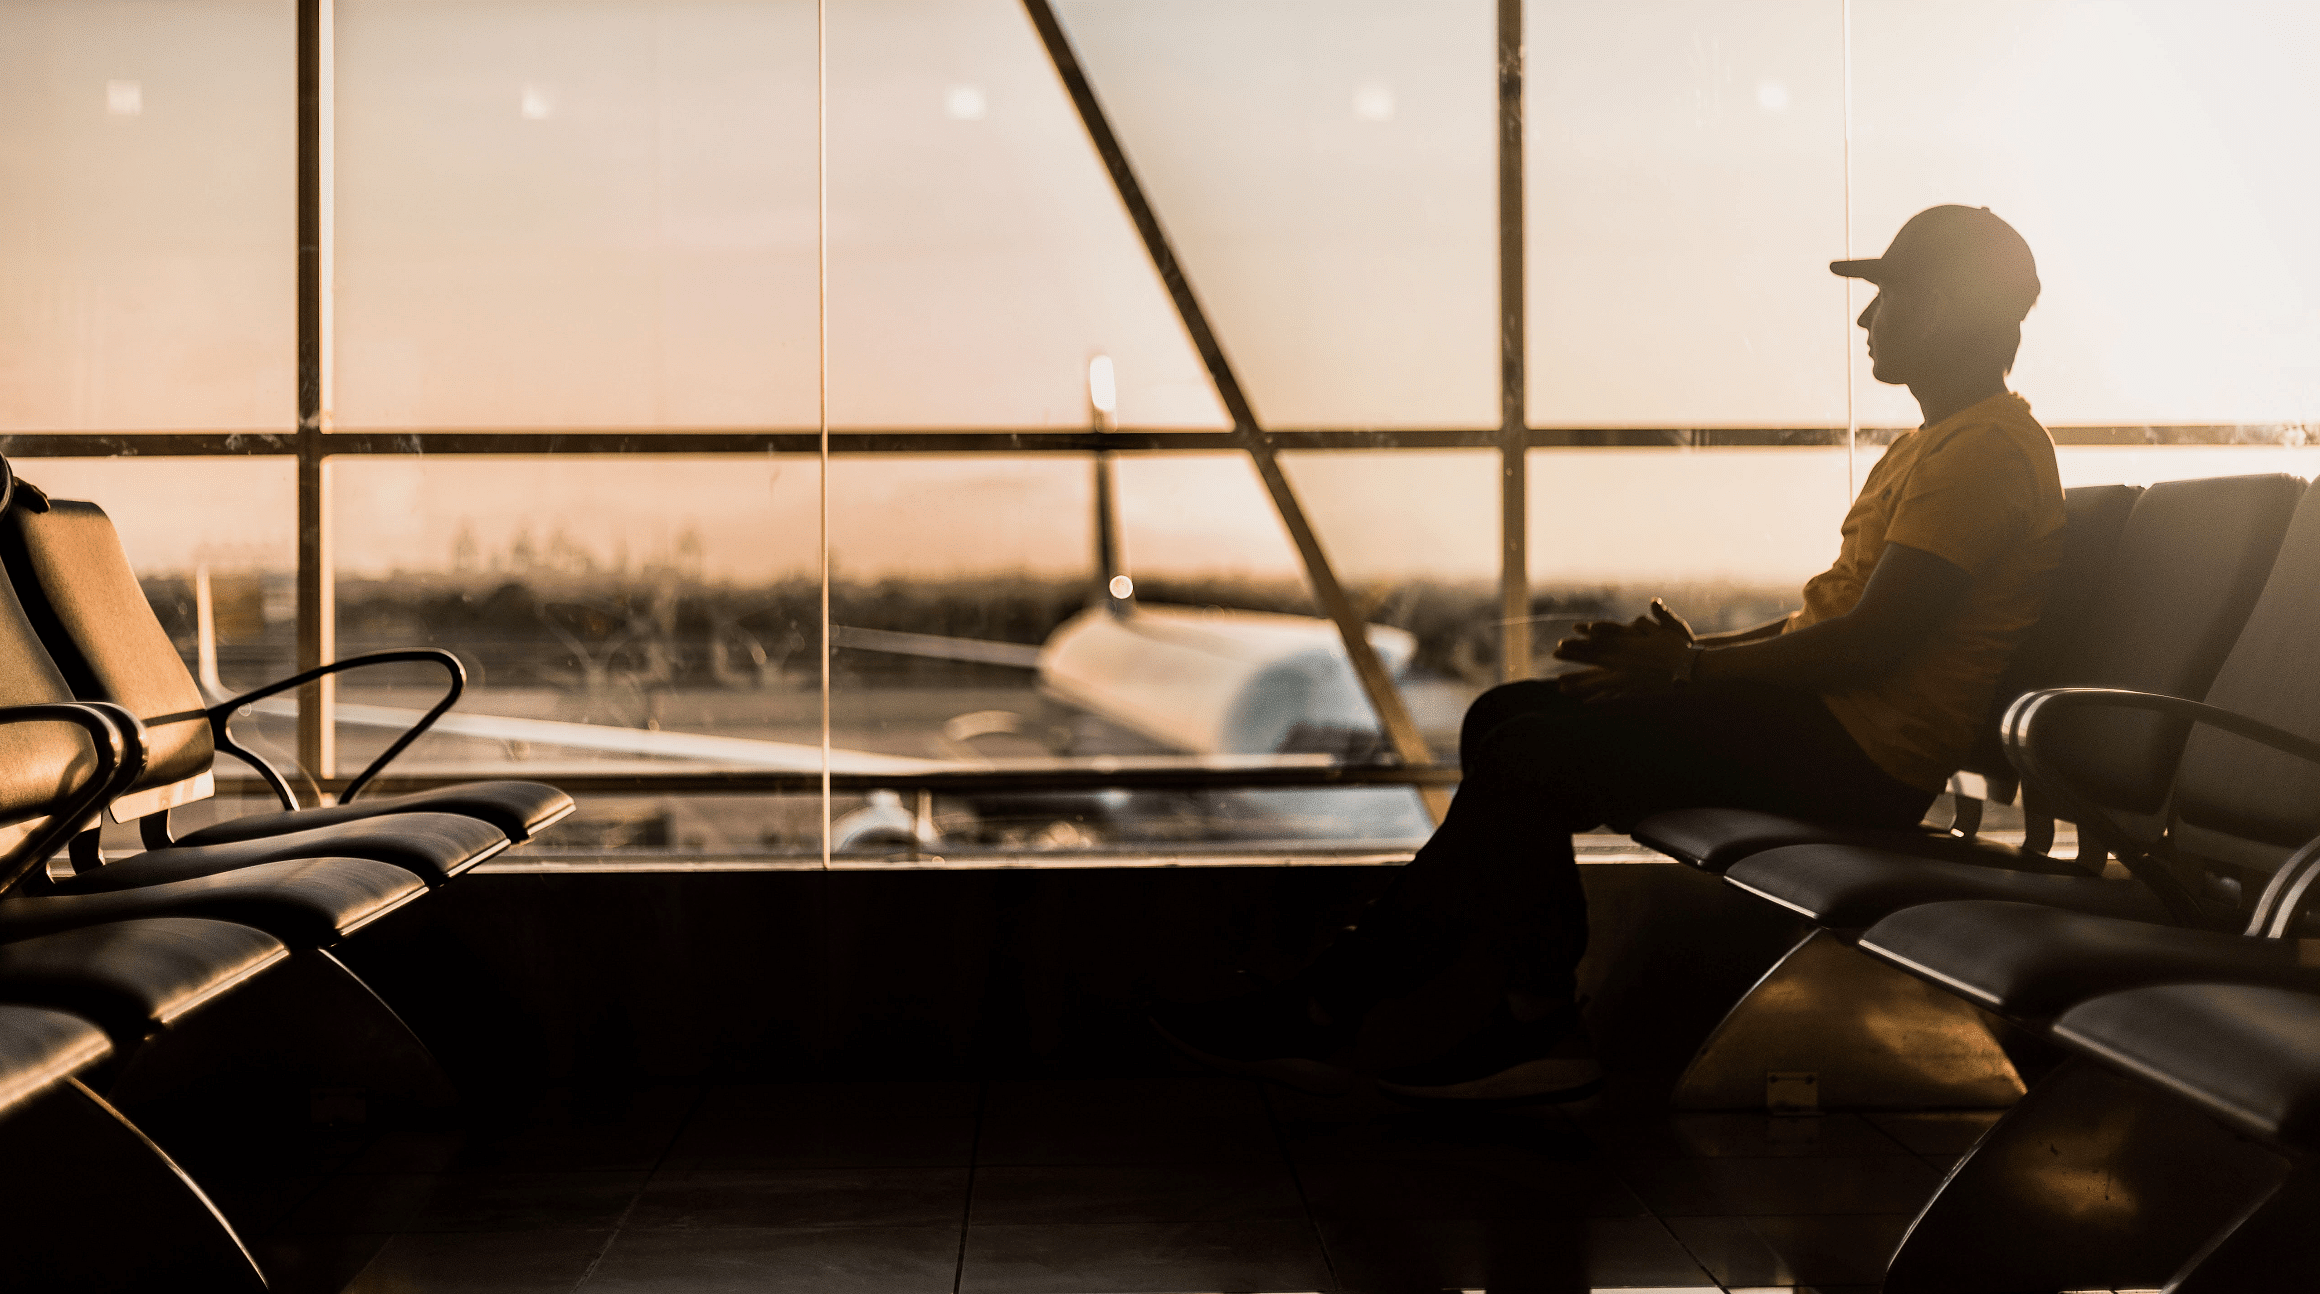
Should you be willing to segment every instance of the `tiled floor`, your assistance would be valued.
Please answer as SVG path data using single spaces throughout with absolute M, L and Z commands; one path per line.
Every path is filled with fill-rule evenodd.
M 424 1130 L 325 1134 L 264 1168 L 202 1170 L 283 1291 L 849 1291 L 1005 1294 L 1230 1291 L 1870 1290 L 1907 1218 L 1990 1120 L 1983 1116 L 1627 1115 L 1596 1105 L 1457 1117 L 1406 1112 L 1366 1095 L 1327 1101 L 1231 1080 L 1174 1077 L 1123 1081 L 671 1087 L 595 1103 L 559 1098 L 488 1133 Z

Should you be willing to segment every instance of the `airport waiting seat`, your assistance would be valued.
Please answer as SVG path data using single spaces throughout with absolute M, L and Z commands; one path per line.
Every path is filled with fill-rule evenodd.
M 2253 476 L 2163 483 L 2146 490 L 2120 537 L 2119 559 L 2059 669 L 2070 685 L 2176 696 L 2201 695 L 2221 668 L 2271 573 L 2296 577 L 2279 549 L 2291 515 L 2320 509 L 2320 489 L 2302 489 L 2291 477 Z M 1955 898 L 2017 901 L 2135 920 L 2167 921 L 2170 912 L 2145 882 L 2129 877 L 2102 877 L 2078 863 L 1952 837 L 1944 854 L 1865 841 L 1792 844 L 1761 850 L 1728 865 L 1726 881 L 1834 930 L 1860 930 L 1903 908 Z M 2147 848 L 2162 840 L 2166 825 L 2161 815 L 2190 725 L 2145 713 L 2067 715 L 2046 740 L 2069 767 L 2076 802 L 2101 808 L 2124 840 L 2081 849 L 2097 866 L 2107 850 Z M 2047 795 L 2036 779 L 2024 780 L 2025 794 Z M 2305 557 L 2307 572 L 2320 578 L 2320 557 Z M 2082 824 L 2085 840 L 2102 841 L 2102 831 Z
M 1850 946 L 1861 930 L 1918 904 L 1987 900 L 2138 922 L 2168 922 L 2175 911 L 2140 875 L 2101 875 L 2079 863 L 1953 837 L 1930 849 L 1925 838 L 1861 833 L 1853 841 L 1779 845 L 1738 859 L 1724 872 L 1725 882 L 1813 923 L 1788 954 L 1740 1000 L 1695 1055 L 1675 1098 L 1685 1108 L 1731 1108 L 1762 1103 L 1767 1072 L 1815 1072 L 1824 1105 L 2007 1104 L 2023 1089 L 2011 1060 L 1971 1007 L 1862 960 Z M 2280 547 L 2291 504 L 2300 525 L 2320 520 L 2320 495 L 2288 477 L 2244 477 L 2165 483 L 2143 493 L 2119 539 L 2120 561 L 2060 654 L 2079 679 L 2153 682 L 2196 690 L 2217 673 L 2268 573 L 2284 588 L 2302 574 L 2320 579 L 2320 552 L 2290 554 Z M 2166 802 L 2184 740 L 2185 724 L 2136 716 L 2068 720 L 2042 735 L 2086 771 L 2073 786 L 2081 802 L 2069 813 L 2090 840 L 2115 834 L 2121 843 L 2081 849 L 2099 861 L 2109 849 L 2164 848 Z M 1953 1056 L 1934 1064 L 1888 1026 L 1906 1017 L 1918 1032 L 1946 1036 Z M 2057 802 L 2043 778 L 2024 778 L 2024 794 Z M 2106 805 L 2112 812 L 2093 826 L 2084 804 Z
M 419 878 L 397 867 L 362 859 L 322 858 L 290 861 L 94 896 L 0 896 L 0 1002 L 69 1012 L 101 1027 L 110 1040 L 109 1081 L 140 1091 L 161 1090 L 215 1068 L 218 1037 L 257 1038 L 257 1046 L 225 1046 L 226 1064 L 263 1069 L 284 1057 L 305 1071 L 374 1076 L 382 1091 L 441 1106 L 454 1099 L 448 1079 L 401 1019 L 326 950 L 347 934 L 427 892 Z M 115 706 L 60 702 L 0 708 L 0 820 L 10 847 L 0 851 L 0 889 L 44 873 L 42 862 L 143 767 L 140 725 Z M 21 617 L 0 616 L 0 686 L 61 693 L 62 684 Z M 178 1022 L 230 996 L 240 1004 L 183 1043 Z M 0 587 L 0 609 L 14 604 Z
M 2114 687 L 2191 697 L 2203 694 L 2259 593 L 2304 486 L 2296 477 L 2274 474 L 2158 483 L 2145 491 L 2123 486 L 2080 487 L 2067 493 L 2070 516 L 2065 555 L 2056 577 L 2053 603 L 1996 688 L 1993 716 L 1966 768 L 1998 786 L 2016 778 L 2000 744 L 2000 721 L 2012 699 L 2031 691 L 2064 686 Z M 2035 787 L 2028 787 L 2022 804 L 2034 830 L 2021 848 L 1951 832 L 1883 832 L 1848 830 L 1751 810 L 1709 807 L 1666 812 L 1644 819 L 1632 833 L 1637 840 L 1705 871 L 1724 872 L 1743 859 L 1789 846 L 1838 845 L 1876 848 L 1909 857 L 2062 875 L 2082 875 L 2101 866 L 2104 844 L 2081 831 L 2080 862 L 2047 857 L 2052 831 Z M 2112 723 L 2119 747 L 2102 756 L 2115 789 L 2145 816 L 2157 808 L 2180 727 Z
M 247 924 L 301 948 L 324 948 L 424 893 L 426 884 L 412 870 L 379 860 L 329 856 L 326 850 L 132 887 L 140 869 L 133 864 L 100 879 L 113 883 L 102 890 L 61 894 L 44 866 L 60 845 L 143 771 L 147 760 L 143 726 L 123 710 L 105 703 L 76 703 L 8 586 L 0 583 L 0 802 L 0 831 L 14 837 L 0 854 L 0 941 L 22 940 L 142 917 L 202 918 Z M 477 837 L 501 840 L 495 831 L 464 818 L 429 816 Z M 161 851 L 162 860 L 178 854 L 214 858 L 218 850 Z
M 2282 1155 L 2287 1171 L 2242 1205 L 2240 1215 L 2188 1257 L 2166 1285 L 2175 1294 L 2256 1289 L 2320 1289 L 2320 1247 L 2310 1243 L 2320 1216 L 2320 1011 L 2320 998 L 2307 993 L 2242 985 L 2178 984 L 2139 989 L 2093 999 L 2064 1014 L 2054 1027 L 2055 1038 L 2077 1051 L 2192 1106 L 2240 1137 L 2250 1138 Z
M 2278 993 L 2320 993 L 2320 966 L 2305 954 L 2310 904 L 2320 893 L 2320 690 L 2308 668 L 2309 644 L 2320 631 L 2320 509 L 2309 495 L 2298 509 L 2258 601 L 2202 702 L 2116 689 L 2055 689 L 2019 699 L 2006 722 L 2009 754 L 2026 779 L 2118 847 L 2120 862 L 2165 911 L 2152 921 L 1996 898 L 1933 902 L 1901 908 L 1861 932 L 1858 950 L 1938 992 L 2082 1053 L 2041 1077 L 1951 1173 L 1913 1224 L 1887 1270 L 1887 1291 L 2146 1286 L 2171 1278 L 2176 1290 L 2294 1287 L 2246 1279 L 2276 1252 L 2280 1226 L 2306 1227 L 2320 1200 L 2309 1177 L 2281 1176 L 2243 1139 L 2184 1116 L 2181 1100 L 2243 1106 L 2238 1130 L 2277 1133 L 2299 1094 L 2292 1053 L 2232 1052 L 2233 1041 L 2264 1033 L 2263 1018 L 2189 1020 L 2188 1008 L 2216 1008 L 2222 994 L 2279 1005 Z M 2153 836 L 2143 839 L 2106 798 L 2109 747 L 2085 718 L 2135 716 L 2146 730 L 2188 729 Z M 2144 1058 L 2172 1066 L 2178 1080 L 2157 1090 L 2113 1072 L 2131 1041 Z M 2116 999 L 2140 995 L 2174 1005 L 2130 1026 Z M 1943 1039 L 1912 1029 L 1916 1048 L 1937 1053 Z M 2115 1053 L 2089 1064 L 2090 1043 L 2106 1040 Z M 2196 984 L 2226 986 L 2201 992 L 2163 990 Z
M 2190 980 L 2320 986 L 2320 968 L 2296 965 L 2304 902 L 2314 882 L 2312 841 L 2320 836 L 2320 681 L 2310 668 L 2310 644 L 2320 639 L 2320 501 L 2310 494 L 2300 506 L 2261 596 L 2203 702 L 2119 690 L 2063 689 L 2022 698 L 2010 718 L 2010 748 L 2027 777 L 2045 785 L 2082 820 L 2115 839 L 2134 834 L 2105 807 L 2106 747 L 2078 719 L 2127 715 L 2189 729 L 2161 817 L 2162 836 L 2121 849 L 2121 860 L 2141 884 L 2166 905 L 2169 925 L 2002 901 L 1964 900 L 1903 908 L 1867 928 L 1860 949 L 2006 1017 L 2040 1024 L 2090 996 L 2158 983 Z
M 0 720 L 23 716 L 0 740 L 0 820 L 28 823 L 1 831 L 38 834 L 43 840 L 19 839 L 0 880 L 0 930 L 3 939 L 13 919 L 55 929 L 65 912 L 124 914 L 138 902 L 162 903 L 164 896 L 55 905 L 46 897 L 130 890 L 266 867 L 265 873 L 238 883 L 221 879 L 166 891 L 166 899 L 195 904 L 184 911 L 279 912 L 285 930 L 303 930 L 321 918 L 350 930 L 409 898 L 411 880 L 436 884 L 507 847 L 507 837 L 481 820 L 450 814 L 413 814 L 287 833 L 253 841 L 153 850 L 79 875 L 53 876 L 50 857 L 64 840 L 87 838 L 81 827 L 149 774 L 150 732 L 123 708 L 104 701 L 79 703 L 12 589 L 0 584 L 0 706 L 37 708 L 0 711 Z M 103 781 L 82 784 L 90 802 L 41 818 L 62 791 L 75 760 L 86 761 L 83 738 L 101 747 L 108 769 Z M 82 732 L 75 736 L 41 716 L 78 722 Z M 0 473 L 0 497 L 9 482 Z
M 11 504 L 0 519 L 0 563 L 76 696 L 120 705 L 146 724 L 151 749 L 148 769 L 110 808 L 116 821 L 138 820 L 149 852 L 175 847 L 223 849 L 214 858 L 169 869 L 145 863 L 137 883 L 281 857 L 260 843 L 285 834 L 323 830 L 340 834 L 295 841 L 294 852 L 373 857 L 411 867 L 435 882 L 487 858 L 480 836 L 443 823 L 421 832 L 407 815 L 430 814 L 488 825 L 509 843 L 523 843 L 576 809 L 571 797 L 548 785 L 519 781 L 489 781 L 356 802 L 382 769 L 458 699 L 465 677 L 455 657 L 434 649 L 386 652 L 335 662 L 211 707 L 147 603 L 109 518 L 93 503 L 49 499 L 35 487 L 16 481 Z M 281 774 L 231 740 L 228 723 L 240 708 L 321 677 L 371 665 L 424 660 L 444 667 L 452 678 L 445 697 L 349 785 L 339 804 L 300 809 Z M 284 812 L 229 819 L 176 840 L 169 832 L 169 809 L 211 795 L 213 757 L 220 748 L 250 763 L 284 803 Z M 428 850 L 427 859 L 382 856 L 390 837 L 417 833 Z M 96 844 L 92 836 L 80 843 L 86 863 Z

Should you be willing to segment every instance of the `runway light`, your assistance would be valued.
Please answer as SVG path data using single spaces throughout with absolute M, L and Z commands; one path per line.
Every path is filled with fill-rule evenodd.
M 116 116 L 139 116 L 142 111 L 141 83 L 136 81 L 114 80 L 106 83 L 106 101 L 108 112 Z
M 1133 580 L 1125 575 L 1115 575 L 1109 581 L 1107 587 L 1110 594 L 1114 599 L 1125 600 L 1131 598 L 1134 592 Z
M 1095 410 L 1108 416 L 1117 413 L 1117 388 L 1113 361 L 1107 355 L 1099 355 L 1090 359 L 1088 373 L 1088 391 L 1090 403 Z
M 1353 112 L 1358 119 L 1369 121 L 1387 121 L 1393 118 L 1395 111 L 1395 98 L 1390 88 L 1379 84 L 1371 84 L 1359 87 L 1353 98 Z
M 979 87 L 970 85 L 951 87 L 945 98 L 945 111 L 949 117 L 959 120 L 979 120 L 985 117 L 988 107 L 986 95 Z

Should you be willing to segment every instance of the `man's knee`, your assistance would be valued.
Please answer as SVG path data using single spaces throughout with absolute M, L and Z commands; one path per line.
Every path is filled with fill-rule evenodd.
M 1523 716 L 1561 712 L 1576 704 L 1564 695 L 1555 681 L 1533 679 L 1504 684 L 1489 689 L 1471 704 L 1461 725 L 1460 748 L 1461 765 L 1471 763 L 1492 733 L 1510 720 Z

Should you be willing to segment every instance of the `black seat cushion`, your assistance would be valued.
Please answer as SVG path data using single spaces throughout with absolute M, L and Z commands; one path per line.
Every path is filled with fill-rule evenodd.
M 211 875 L 123 890 L 0 899 L 0 941 L 103 923 L 162 915 L 208 917 L 257 927 L 296 948 L 326 947 L 425 893 L 427 886 L 411 872 L 388 863 L 350 857 L 264 863 Z
M 297 830 L 368 819 L 392 813 L 425 812 L 449 813 L 483 820 L 519 844 L 575 811 L 572 798 L 551 785 L 513 780 L 476 782 L 403 795 L 361 799 L 353 803 L 287 811 L 252 814 L 219 822 L 182 836 L 180 845 L 201 845 L 260 838 Z
M 2174 984 L 2097 997 L 2070 1010 L 2055 1023 L 2054 1033 L 2065 1041 L 2161 1088 L 2178 1093 L 2241 1131 L 2305 1154 L 2320 1151 L 2320 999 L 2303 992 L 2248 985 Z
M 2167 910 L 2140 883 L 2085 875 L 2067 876 L 2014 871 L 1994 866 L 1964 864 L 1851 846 L 1809 844 L 1772 849 L 1738 861 L 1725 875 L 1728 882 L 1834 929 L 1863 929 L 1904 908 L 1950 900 L 1983 899 L 2011 900 L 2144 922 L 2166 922 Z
M 0 1006 L 0 1117 L 45 1089 L 105 1059 L 113 1050 L 103 1031 L 84 1019 L 61 1012 L 29 1006 Z
M 1859 939 L 1862 950 L 1941 984 L 1984 1007 L 2018 1020 L 2043 1021 L 2095 996 L 2159 983 L 2222 982 L 2320 989 L 2320 968 L 2297 965 L 2297 943 L 2082 914 L 2021 902 L 1974 900 L 1931 904 L 1904 909 L 1872 925 Z
M 286 958 L 290 952 L 281 940 L 252 927 L 204 918 L 161 917 L 88 927 L 0 944 L 0 1001 L 55 1008 L 84 1016 L 106 1030 L 117 1046 L 130 1046 Z
M 1806 844 L 1842 844 L 1955 862 L 2061 874 L 2083 874 L 2076 865 L 1992 841 L 1932 831 L 1847 828 L 1748 809 L 1708 807 L 1663 811 L 1640 820 L 1630 834 L 1636 841 L 1706 871 L 1723 872 L 1742 859 L 1776 848 Z
M 473 818 L 439 812 L 392 815 L 243 841 L 197 846 L 175 846 L 134 855 L 61 881 L 53 888 L 56 893 L 81 894 L 125 889 L 216 874 L 262 863 L 324 857 L 365 858 L 398 866 L 435 886 L 506 849 L 509 841 L 497 828 Z

